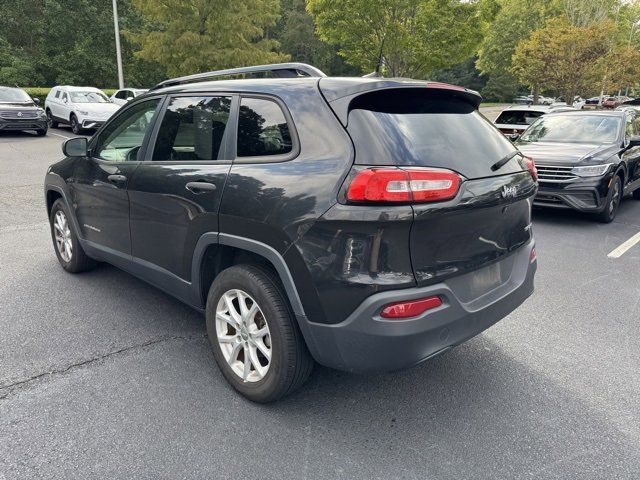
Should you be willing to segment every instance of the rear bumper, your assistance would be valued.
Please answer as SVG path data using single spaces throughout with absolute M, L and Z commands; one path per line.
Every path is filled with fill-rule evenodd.
M 511 272 L 505 282 L 475 298 L 470 297 L 469 285 L 474 283 L 474 277 L 480 272 L 472 272 L 432 286 L 382 292 L 369 297 L 342 323 L 331 325 L 309 322 L 304 316 L 298 319 L 311 353 L 319 363 L 332 368 L 355 372 L 368 372 L 391 371 L 410 367 L 447 350 L 475 336 L 503 318 L 525 301 L 533 293 L 536 261 L 530 262 L 530 255 L 534 245 L 533 241 L 502 261 Z M 393 302 L 427 297 L 438 294 L 443 300 L 443 305 L 420 316 L 406 320 L 385 320 L 378 315 L 383 306 Z

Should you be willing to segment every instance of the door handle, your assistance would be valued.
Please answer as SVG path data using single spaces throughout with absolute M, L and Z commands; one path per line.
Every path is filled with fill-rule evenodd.
M 116 184 L 120 184 L 126 182 L 127 178 L 126 176 L 117 174 L 112 174 L 114 175 L 109 175 L 107 178 L 109 182 Z
M 186 184 L 185 188 L 195 194 L 210 192 L 216 190 L 216 185 L 212 183 L 205 182 L 199 181 L 191 182 Z

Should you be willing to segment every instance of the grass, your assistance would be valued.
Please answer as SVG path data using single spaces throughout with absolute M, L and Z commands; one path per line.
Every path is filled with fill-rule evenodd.
M 501 102 L 482 102 L 480 105 L 480 107 L 492 107 L 505 105 L 507 103 Z

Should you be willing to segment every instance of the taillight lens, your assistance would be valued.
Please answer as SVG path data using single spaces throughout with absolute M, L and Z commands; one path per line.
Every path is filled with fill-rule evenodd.
M 529 171 L 534 180 L 537 181 L 538 179 L 538 175 L 533 158 L 525 156 L 523 156 L 523 160 L 526 167 Z
M 384 307 L 380 314 L 381 317 L 389 319 L 401 319 L 415 317 L 423 313 L 428 310 L 436 308 L 442 305 L 442 301 L 440 297 L 436 296 L 432 296 L 427 298 L 390 304 Z
M 537 258 L 537 254 L 536 249 L 537 248 L 533 247 L 530 253 L 530 263 L 533 263 Z
M 431 202 L 448 200 L 455 197 L 459 189 L 461 178 L 458 174 L 450 170 L 434 168 L 409 168 L 405 169 L 395 168 L 370 168 L 359 171 L 348 187 L 346 196 L 349 201 L 360 202 Z

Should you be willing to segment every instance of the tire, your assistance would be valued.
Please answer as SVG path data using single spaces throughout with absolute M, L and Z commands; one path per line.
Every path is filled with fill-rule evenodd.
M 47 133 L 48 129 L 44 128 L 46 129 L 40 129 L 36 131 L 36 134 L 39 136 L 45 136 Z
M 53 128 L 57 128 L 58 126 L 58 122 L 54 120 L 53 116 L 50 110 L 46 110 L 47 120 L 48 118 L 49 127 Z
M 215 359 L 224 377 L 238 392 L 251 401 L 265 403 L 277 400 L 299 388 L 309 378 L 314 365 L 289 304 L 275 275 L 267 268 L 251 265 L 237 265 L 222 271 L 212 284 L 208 294 L 206 308 L 206 326 Z M 247 310 L 256 312 L 241 317 L 239 303 L 241 298 Z M 236 313 L 234 318 L 247 318 L 239 323 L 234 320 L 229 303 Z M 250 362 L 244 362 L 246 352 Z M 269 358 L 262 354 L 266 350 L 269 354 Z M 225 339 L 219 342 L 220 335 Z M 259 369 L 254 362 L 260 363 Z M 233 324 L 241 326 L 236 328 Z
M 70 118 L 70 126 L 72 130 L 72 131 L 75 135 L 79 135 L 82 133 L 82 129 L 79 123 L 78 122 L 77 118 L 73 113 Z
M 620 176 L 616 174 L 614 178 L 614 182 L 609 189 L 605 205 L 604 210 L 597 215 L 598 220 L 603 223 L 610 223 L 615 219 L 623 194 L 623 189 L 622 180 Z
M 640 200 L 640 187 L 633 192 L 633 198 L 636 200 Z
M 61 265 L 67 272 L 74 273 L 79 273 L 93 269 L 98 263 L 86 255 L 79 242 L 78 237 L 63 199 L 57 199 L 53 204 L 50 215 L 50 226 L 53 243 L 57 258 Z M 59 212 L 66 221 L 63 223 L 57 223 Z M 62 236 L 58 233 L 62 231 L 67 232 Z M 61 247 L 64 242 L 65 247 Z M 61 237 L 64 241 L 60 242 Z M 70 250 L 68 249 L 70 244 Z

